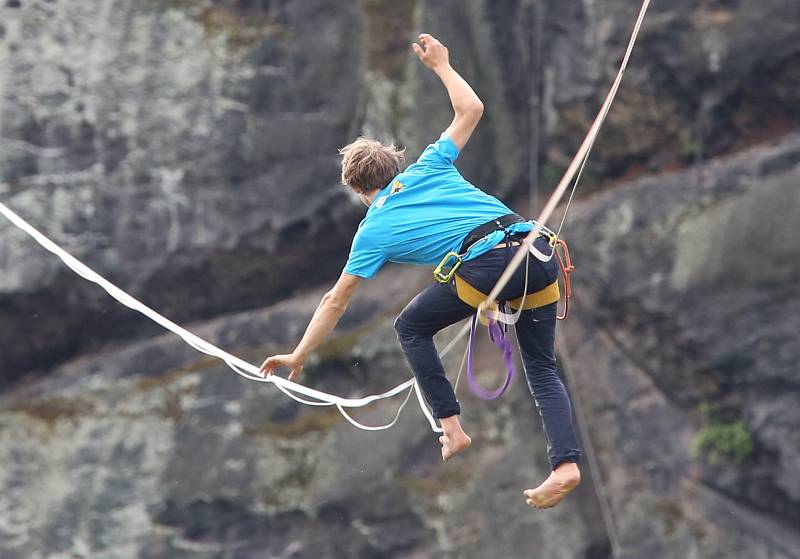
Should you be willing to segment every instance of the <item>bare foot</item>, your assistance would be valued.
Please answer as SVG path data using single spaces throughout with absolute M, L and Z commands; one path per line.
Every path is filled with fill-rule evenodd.
M 534 508 L 543 509 L 553 507 L 556 505 L 580 483 L 580 472 L 576 463 L 572 462 L 562 462 L 556 466 L 547 479 L 535 489 L 524 490 L 527 504 Z
M 446 462 L 457 453 L 468 448 L 471 444 L 471 438 L 462 431 L 454 434 L 446 434 L 439 437 L 439 441 L 442 445 L 441 453 L 444 461 Z

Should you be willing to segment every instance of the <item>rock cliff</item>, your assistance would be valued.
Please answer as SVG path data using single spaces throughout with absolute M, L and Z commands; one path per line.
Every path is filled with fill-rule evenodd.
M 20 384 L 0 400 L 0 477 L 4 557 L 79 555 L 142 557 L 525 557 L 534 548 L 541 557 L 607 557 L 612 544 L 587 467 L 584 485 L 561 507 L 542 514 L 528 510 L 519 491 L 547 475 L 544 446 L 534 407 L 521 381 L 500 402 L 480 402 L 461 389 L 465 425 L 474 438 L 474 448 L 445 466 L 439 462 L 437 442 L 412 402 L 393 431 L 379 434 L 356 431 L 333 410 L 301 407 L 273 389 L 241 380 L 219 363 L 200 356 L 170 334 L 72 360 L 39 381 Z M 560 358 L 599 466 L 599 475 L 625 557 L 797 557 L 798 465 L 797 329 L 799 260 L 793 234 L 797 220 L 797 182 L 800 177 L 800 136 L 782 143 L 684 172 L 640 180 L 580 203 L 575 210 L 570 239 L 578 266 L 573 316 L 560 329 Z M 357 298 L 339 335 L 323 346 L 304 374 L 304 383 L 352 397 L 382 391 L 409 376 L 390 326 L 397 308 L 428 280 L 424 269 L 390 267 Z M 250 360 L 287 348 L 299 337 L 322 292 L 312 291 L 283 303 L 192 325 L 200 335 Z M 483 383 L 494 383 L 501 359 L 485 344 L 479 351 Z M 360 420 L 375 424 L 391 417 L 400 399 L 358 413 Z M 447 364 L 454 371 L 460 357 L 453 354 Z
M 531 513 L 519 493 L 548 473 L 538 418 L 521 382 L 501 402 L 481 403 L 460 392 L 475 447 L 459 461 L 441 465 L 436 441 L 412 402 L 393 431 L 378 435 L 356 431 L 329 410 L 300 408 L 267 386 L 249 384 L 112 301 L 4 221 L 0 223 L 0 447 L 0 554 L 4 557 L 527 557 L 609 557 L 614 531 L 603 522 L 597 493 L 605 489 L 624 557 L 800 557 L 797 331 L 800 305 L 797 233 L 800 139 L 796 135 L 725 158 L 707 160 L 798 128 L 800 4 L 789 0 L 722 2 L 673 0 L 654 4 L 616 106 L 594 152 L 583 192 L 597 191 L 574 207 L 565 231 L 578 266 L 574 314 L 560 329 L 561 362 L 599 463 L 599 488 L 584 467 L 585 483 L 567 503 L 547 513 Z M 360 132 L 400 141 L 412 156 L 449 122 L 446 94 L 405 50 L 417 31 L 429 30 L 449 44 L 454 64 L 477 88 L 488 107 L 484 122 L 458 165 L 477 185 L 526 207 L 531 93 L 539 93 L 544 184 L 550 185 L 587 128 L 617 65 L 636 8 L 625 2 L 396 2 L 100 0 L 79 5 L 55 0 L 7 0 L 0 10 L 0 198 L 71 252 L 158 310 L 253 363 L 296 342 L 322 291 L 338 273 L 362 210 L 338 184 L 336 148 Z M 391 328 L 392 316 L 427 281 L 429 270 L 390 267 L 360 294 L 338 332 L 306 372 L 305 383 L 355 397 L 390 387 L 409 377 Z M 377 424 L 392 415 L 398 400 L 359 413 L 360 419 Z M 483 346 L 479 366 L 488 385 L 501 362 Z M 540 26 L 539 67 L 529 48 Z
M 360 212 L 338 184 L 336 149 L 360 131 L 403 143 L 412 156 L 450 122 L 446 95 L 433 76 L 413 59 L 406 47 L 419 28 L 436 33 L 451 47 L 454 63 L 474 85 L 489 107 L 483 123 L 461 163 L 464 173 L 477 184 L 504 197 L 527 193 L 531 98 L 540 98 L 544 185 L 551 185 L 584 133 L 613 75 L 636 10 L 626 2 L 436 2 L 291 2 L 147 0 L 99 0 L 78 6 L 63 1 L 21 0 L 0 6 L 0 196 L 81 259 L 178 320 L 209 318 L 270 303 L 336 277 Z M 637 174 L 685 165 L 797 126 L 800 56 L 800 5 L 793 1 L 689 2 L 675 1 L 654 4 L 617 103 L 595 151 L 583 187 L 588 190 L 613 176 Z M 120 311 L 3 223 L 0 250 L 0 383 L 102 344 L 107 340 L 154 334 L 149 324 Z

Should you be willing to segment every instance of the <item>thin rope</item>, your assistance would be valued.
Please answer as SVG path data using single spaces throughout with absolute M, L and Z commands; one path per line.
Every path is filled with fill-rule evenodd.
M 542 211 L 535 221 L 535 225 L 523 241 L 523 250 L 518 250 L 486 299 L 490 301 L 496 300 L 501 290 L 505 287 L 525 256 L 525 252 L 529 250 L 541 231 L 544 223 L 549 219 L 577 172 L 584 162 L 588 153 L 595 141 L 609 111 L 621 82 L 645 15 L 651 0 L 643 0 L 640 11 L 635 24 L 623 59 L 620 68 L 608 94 L 590 129 L 577 152 Z
M 591 146 L 583 161 L 577 174 L 568 198 L 567 203 L 558 227 L 556 231 L 555 239 L 558 240 L 565 222 L 570 207 L 587 162 L 591 151 Z

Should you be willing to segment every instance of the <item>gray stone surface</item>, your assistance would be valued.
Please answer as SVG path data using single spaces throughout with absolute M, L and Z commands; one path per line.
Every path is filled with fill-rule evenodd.
M 454 63 L 473 84 L 488 106 L 484 121 L 459 164 L 466 176 L 489 191 L 514 197 L 528 192 L 529 98 L 533 87 L 541 87 L 544 191 L 554 184 L 559 170 L 576 148 L 613 77 L 637 8 L 626 1 L 542 3 L 541 72 L 530 67 L 532 4 L 518 1 L 368 2 L 201 0 L 96 0 L 78 4 L 61 1 L 29 0 L 0 5 L 0 197 L 81 259 L 177 320 L 204 319 L 271 303 L 337 276 L 360 211 L 339 187 L 336 150 L 360 131 L 405 144 L 411 158 L 446 126 L 450 117 L 445 91 L 408 51 L 408 43 L 422 29 L 438 34 L 451 48 Z M 701 3 L 674 0 L 654 3 L 617 102 L 596 148 L 583 185 L 588 191 L 603 178 L 680 166 L 784 131 L 798 125 L 800 5 L 792 0 Z M 118 339 L 154 334 L 147 323 L 122 312 L 68 273 L 50 256 L 0 222 L 0 383 Z
M 417 31 L 430 30 L 450 45 L 454 63 L 477 88 L 489 110 L 459 165 L 467 176 L 490 191 L 520 201 L 527 192 L 529 4 L 517 1 L 392 2 L 115 0 L 84 2 L 22 0 L 0 4 L 0 198 L 82 260 L 172 318 L 252 362 L 295 344 L 321 293 L 339 271 L 361 210 L 338 185 L 336 149 L 360 132 L 397 140 L 414 155 L 449 122 L 446 94 L 404 49 Z M 799 137 L 677 172 L 664 172 L 779 135 L 798 126 L 799 3 L 792 1 L 655 2 L 618 101 L 594 151 L 586 191 L 614 177 L 655 174 L 594 195 L 574 207 L 566 230 L 578 267 L 573 317 L 561 327 L 562 365 L 583 408 L 625 557 L 800 558 L 800 462 L 797 335 L 800 312 L 798 238 Z M 300 408 L 267 386 L 249 384 L 114 302 L 3 221 L 0 230 L 0 557 L 48 557 L 476 557 L 607 558 L 610 544 L 588 468 L 576 494 L 554 511 L 532 514 L 519 493 L 548 474 L 538 417 L 521 382 L 500 402 L 482 403 L 463 393 L 464 422 L 476 445 L 460 459 L 442 466 L 436 441 L 412 402 L 393 431 L 361 434 L 328 410 Z M 578 144 L 612 77 L 636 8 L 627 1 L 543 3 L 542 102 L 546 187 Z M 350 309 L 336 339 L 309 365 L 303 381 L 340 394 L 354 396 L 384 390 L 409 376 L 391 329 L 393 315 L 428 279 L 429 270 L 391 267 L 369 284 Z M 740 462 L 723 452 L 716 462 L 691 450 L 712 421 L 742 422 L 753 447 Z M 378 424 L 394 413 L 395 401 L 358 413 L 362 420 Z M 478 367 L 490 384 L 500 359 L 483 346 Z
M 575 314 L 562 331 L 574 374 L 574 388 L 586 404 L 598 456 L 609 485 L 613 507 L 621 519 L 621 536 L 630 557 L 722 557 L 757 556 L 796 557 L 800 555 L 797 436 L 800 404 L 797 333 L 800 329 L 800 247 L 797 243 L 800 169 L 800 137 L 795 135 L 776 145 L 688 171 L 641 180 L 606 193 L 577 208 L 569 229 L 574 258 L 580 263 Z M 722 424 L 742 420 L 753 447 L 741 461 L 728 454 L 715 462 L 692 452 L 693 439 L 707 428 L 706 406 Z
M 342 60 L 358 60 L 358 45 L 342 39 L 356 17 L 352 9 L 326 7 L 326 2 L 275 2 L 271 6 L 246 8 L 235 3 L 110 1 L 75 4 L 67 2 L 24 2 L 20 8 L 2 7 L 0 163 L 3 201 L 88 264 L 177 319 L 204 318 L 268 303 L 336 274 L 358 217 L 354 206 L 338 183 L 336 149 L 347 141 L 357 114 L 359 64 L 337 64 Z M 130 318 L 64 270 L 62 264 L 3 222 L 0 227 L 4 241 L 0 248 L 0 344 L 6 349 L 0 358 L 0 379 L 15 378 L 26 369 L 47 364 L 110 338 L 153 332 L 145 322 Z
M 457 460 L 441 465 L 436 440 L 412 400 L 395 429 L 379 434 L 356 431 L 332 410 L 300 407 L 270 387 L 242 381 L 220 364 L 195 353 L 174 336 L 167 335 L 71 360 L 40 380 L 19 384 L 0 399 L 0 550 L 4 557 L 431 557 L 608 557 L 610 543 L 588 467 L 584 467 L 584 484 L 561 506 L 545 513 L 532 513 L 520 494 L 546 475 L 545 445 L 530 397 L 521 381 L 499 402 L 479 402 L 461 388 L 464 421 L 475 446 Z M 577 266 L 573 315 L 560 329 L 562 365 L 587 427 L 625 557 L 798 557 L 797 431 L 797 302 L 797 246 L 785 239 L 797 221 L 794 185 L 800 176 L 800 136 L 779 144 L 686 172 L 640 180 L 577 205 L 570 223 L 570 239 Z M 358 295 L 338 336 L 321 348 L 302 376 L 307 384 L 350 397 L 381 392 L 409 375 L 390 326 L 397 308 L 428 281 L 427 270 L 391 266 Z M 191 325 L 198 334 L 256 364 L 267 353 L 288 348 L 299 337 L 322 292 L 318 290 L 273 306 Z M 707 426 L 700 407 L 705 401 L 726 421 L 742 419 L 754 445 L 741 462 L 723 453 L 717 463 L 692 452 L 693 440 Z M 476 365 L 483 383 L 496 382 L 499 356 L 482 344 Z M 358 412 L 359 419 L 375 425 L 391 417 L 399 400 Z M 685 245 L 717 241 L 716 260 L 685 258 Z M 764 223 L 770 223 L 772 243 L 763 242 Z M 446 362 L 454 372 L 460 356 L 454 353 Z M 720 221 L 720 211 L 740 218 Z M 783 258 L 784 266 L 761 265 Z M 707 240 L 689 233 L 704 230 Z

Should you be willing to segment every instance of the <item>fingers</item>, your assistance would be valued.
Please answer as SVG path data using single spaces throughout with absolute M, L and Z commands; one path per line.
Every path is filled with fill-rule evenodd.
M 427 43 L 433 44 L 439 42 L 436 38 L 429 34 L 425 33 L 419 35 L 419 39 L 422 44 L 427 48 L 429 46 Z
M 412 43 L 412 48 L 417 56 L 421 59 L 422 59 L 425 53 L 425 52 L 421 46 L 416 43 Z
M 419 41 L 421 46 L 415 43 L 412 43 L 412 47 L 417 54 L 421 56 L 421 53 L 427 53 L 430 48 L 435 45 L 442 45 L 436 38 L 429 34 L 423 33 L 418 36 Z
M 260 373 L 264 376 L 274 374 L 277 368 L 286 364 L 286 355 L 275 355 L 277 356 L 272 356 L 266 359 L 261 366 Z
M 266 376 L 272 373 L 275 367 L 276 366 L 274 362 L 275 358 L 271 357 L 265 360 L 262 364 L 259 371 L 262 376 Z

